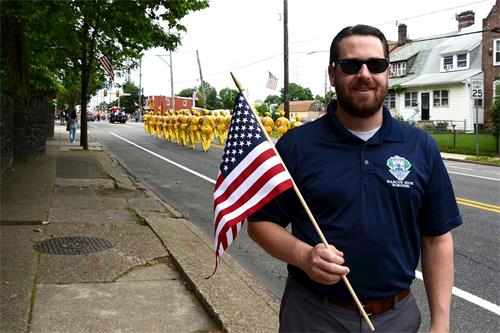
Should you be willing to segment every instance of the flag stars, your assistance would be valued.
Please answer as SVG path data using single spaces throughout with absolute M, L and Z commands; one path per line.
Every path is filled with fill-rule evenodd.
M 231 161 L 233 164 L 236 160 L 236 158 L 234 157 L 233 158 L 232 156 Z
M 241 154 L 239 155 L 243 154 L 243 150 L 241 149 L 239 149 L 238 154 Z

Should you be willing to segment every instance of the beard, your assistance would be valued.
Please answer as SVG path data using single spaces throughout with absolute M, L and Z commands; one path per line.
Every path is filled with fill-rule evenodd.
M 352 116 L 360 118 L 369 118 L 378 112 L 382 108 L 388 88 L 387 82 L 384 86 L 376 85 L 371 86 L 373 93 L 368 96 L 360 96 L 362 97 L 353 96 L 352 91 L 348 91 L 345 86 L 336 85 L 337 102 L 342 108 L 344 111 Z M 354 88 L 362 86 L 367 86 L 360 83 L 356 84 L 352 87 Z

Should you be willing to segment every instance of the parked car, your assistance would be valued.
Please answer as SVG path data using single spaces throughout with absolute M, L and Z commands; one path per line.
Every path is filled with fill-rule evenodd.
M 110 123 L 113 123 L 117 122 L 121 123 L 125 123 L 127 119 L 127 117 L 124 111 L 120 109 L 116 108 L 113 108 L 110 112 Z

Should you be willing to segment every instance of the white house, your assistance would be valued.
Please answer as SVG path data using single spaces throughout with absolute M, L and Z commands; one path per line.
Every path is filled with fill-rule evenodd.
M 401 115 L 405 120 L 416 121 L 429 121 L 451 129 L 451 124 L 455 125 L 457 130 L 473 131 L 477 120 L 481 129 L 484 122 L 482 100 L 475 100 L 471 98 L 471 82 L 483 81 L 483 74 L 481 66 L 481 27 L 477 25 L 472 25 L 464 27 L 459 24 L 460 30 L 449 34 L 418 40 L 414 40 L 393 50 L 390 55 L 390 69 L 389 92 L 386 100 L 386 104 L 394 115 Z M 472 12 L 468 11 L 457 15 L 460 24 L 463 15 L 469 19 Z

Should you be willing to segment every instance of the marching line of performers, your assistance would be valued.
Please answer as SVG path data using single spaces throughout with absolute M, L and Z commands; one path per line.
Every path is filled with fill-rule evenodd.
M 163 139 L 196 149 L 195 148 L 198 141 L 203 151 L 207 152 L 213 142 L 217 140 L 220 145 L 224 145 L 228 135 L 229 126 L 231 121 L 231 115 L 226 115 L 223 111 L 195 110 L 184 109 L 173 111 L 171 110 L 164 113 L 151 111 L 144 115 L 144 129 L 146 133 L 159 139 Z M 279 137 L 286 133 L 291 127 L 295 127 L 302 124 L 300 117 L 295 117 L 296 121 L 292 125 L 290 121 L 284 117 L 284 112 L 280 110 L 280 116 L 274 122 L 267 111 L 261 121 L 266 131 L 270 137 L 273 129 L 276 129 Z

